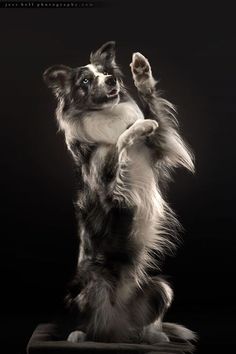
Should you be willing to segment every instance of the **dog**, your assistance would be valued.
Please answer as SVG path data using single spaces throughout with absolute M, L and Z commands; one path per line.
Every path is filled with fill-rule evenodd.
M 163 316 L 171 304 L 173 297 L 173 291 L 164 277 L 150 274 L 152 269 L 160 270 L 161 261 L 164 255 L 176 247 L 179 224 L 174 213 L 163 196 L 162 186 L 170 179 L 170 171 L 180 165 L 194 173 L 193 153 L 179 134 L 174 106 L 160 95 L 148 59 L 139 52 L 133 54 L 130 66 L 133 80 L 141 101 L 139 106 L 129 93 L 124 84 L 122 72 L 116 62 L 116 53 L 115 42 L 111 41 L 104 44 L 90 55 L 90 63 L 81 67 L 73 68 L 63 65 L 56 65 L 49 68 L 44 72 L 44 80 L 57 98 L 56 118 L 60 129 L 65 134 L 65 141 L 75 163 L 77 175 L 77 196 L 76 205 L 80 246 L 77 271 L 69 287 L 66 303 L 76 324 L 67 341 L 76 342 L 83 341 L 153 343 L 167 342 L 173 336 L 186 340 L 195 340 L 195 334 L 184 326 L 163 322 Z

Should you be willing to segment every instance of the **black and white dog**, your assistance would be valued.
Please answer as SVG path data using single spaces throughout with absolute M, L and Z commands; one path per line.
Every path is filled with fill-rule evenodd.
M 60 129 L 64 132 L 66 143 L 77 167 L 77 184 L 78 194 L 76 202 L 79 224 L 80 249 L 77 274 L 71 284 L 67 302 L 75 319 L 78 315 L 84 320 L 82 327 L 77 326 L 67 339 L 74 342 L 88 340 L 111 342 L 135 342 L 154 343 L 169 340 L 169 336 L 173 335 L 188 340 L 194 339 L 194 333 L 182 326 L 168 323 L 162 323 L 163 316 L 172 302 L 173 294 L 171 287 L 162 277 L 150 275 L 150 268 L 159 268 L 161 256 L 175 247 L 175 232 L 178 227 L 178 222 L 163 196 L 160 187 L 169 177 L 170 170 L 180 165 L 193 172 L 194 168 L 192 154 L 179 134 L 174 106 L 160 96 L 156 88 L 157 82 L 153 77 L 149 62 L 142 54 L 134 52 L 130 66 L 134 82 L 143 103 L 142 111 L 127 91 L 122 80 L 122 74 L 116 63 L 114 42 L 107 42 L 90 56 L 90 64 L 76 68 L 60 65 L 51 67 L 44 72 L 44 79 L 58 99 L 56 115 Z

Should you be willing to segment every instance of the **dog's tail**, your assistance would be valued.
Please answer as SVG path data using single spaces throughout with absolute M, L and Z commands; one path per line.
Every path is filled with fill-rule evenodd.
M 186 341 L 196 341 L 197 339 L 198 338 L 196 333 L 181 325 L 173 323 L 164 322 L 162 325 L 162 329 L 165 334 L 169 337 L 175 339 L 173 338 L 180 339 Z

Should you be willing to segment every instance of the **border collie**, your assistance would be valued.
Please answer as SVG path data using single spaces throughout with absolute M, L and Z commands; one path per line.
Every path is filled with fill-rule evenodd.
M 174 106 L 160 95 L 148 59 L 138 52 L 134 53 L 130 64 L 132 76 L 143 106 L 141 109 L 124 86 L 122 73 L 116 62 L 115 53 L 115 41 L 106 43 L 90 55 L 90 64 L 75 68 L 59 65 L 49 67 L 44 74 L 44 79 L 55 95 L 58 101 L 56 116 L 60 129 L 64 132 L 66 144 L 75 162 L 77 173 L 77 197 L 76 206 L 78 218 L 78 232 L 80 240 L 80 248 L 77 272 L 70 286 L 66 301 L 74 319 L 78 317 L 78 323 L 67 339 L 72 342 L 87 341 L 150 343 L 165 342 L 173 335 L 185 340 L 192 340 L 195 336 L 193 332 L 180 325 L 162 322 L 164 314 L 172 302 L 173 294 L 171 287 L 163 277 L 154 275 L 149 271 L 154 268 L 160 272 L 160 261 L 164 255 L 175 247 L 177 239 L 178 221 L 162 194 L 161 187 L 170 177 L 169 173 L 174 167 L 182 166 L 194 172 L 193 155 L 179 133 Z

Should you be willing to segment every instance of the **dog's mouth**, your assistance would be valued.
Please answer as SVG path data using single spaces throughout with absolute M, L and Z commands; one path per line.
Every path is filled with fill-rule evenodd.
M 119 92 L 118 91 L 115 87 L 114 89 L 113 89 L 106 94 L 107 96 L 107 98 L 116 98 L 117 97 Z

